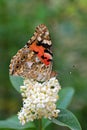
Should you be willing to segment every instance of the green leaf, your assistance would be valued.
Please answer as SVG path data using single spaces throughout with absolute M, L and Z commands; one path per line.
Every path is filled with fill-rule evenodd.
M 74 116 L 76 115 L 74 115 L 69 111 L 65 109 L 60 109 L 60 111 L 59 115 L 57 119 L 52 119 L 52 122 L 58 125 L 62 126 L 66 126 L 72 130 L 82 130 L 80 125 L 76 117 Z
M 45 128 L 52 123 L 51 120 L 46 119 L 48 118 L 43 118 L 42 120 L 43 128 Z
M 67 88 L 62 88 L 59 93 L 59 100 L 57 102 L 57 107 L 64 108 L 62 109 L 67 108 L 71 101 L 74 94 L 74 89 L 70 87 L 65 87 Z
M 6 120 L 0 121 L 0 128 L 7 128 L 16 129 L 20 129 L 31 128 L 35 128 L 34 124 L 32 123 L 34 122 L 30 122 L 25 125 L 22 126 L 19 121 L 17 117 L 18 116 L 14 116 Z
M 19 76 L 10 76 L 10 80 L 14 88 L 19 92 L 20 92 L 20 86 L 23 85 L 23 78 Z

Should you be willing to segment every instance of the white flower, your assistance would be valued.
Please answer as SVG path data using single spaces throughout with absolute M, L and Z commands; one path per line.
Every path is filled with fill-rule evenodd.
M 26 122 L 33 121 L 34 119 L 38 119 L 43 117 L 51 119 L 53 117 L 57 117 L 59 112 L 61 111 L 57 109 L 56 108 L 56 103 L 58 99 L 58 93 L 60 89 L 60 86 L 57 79 L 55 78 L 57 77 L 52 77 L 52 78 L 47 81 L 46 81 L 42 83 L 40 83 L 34 80 L 26 79 L 24 81 L 24 86 L 21 86 L 20 89 L 22 93 L 21 94 L 23 98 L 23 106 L 18 114 L 18 117 L 20 121 L 22 124 L 23 126 Z

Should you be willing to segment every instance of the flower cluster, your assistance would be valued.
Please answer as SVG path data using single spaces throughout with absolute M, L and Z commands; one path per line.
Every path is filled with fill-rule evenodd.
M 47 81 L 46 81 L 42 83 L 37 82 L 37 81 L 26 79 L 24 81 L 24 86 L 22 86 L 20 87 L 22 96 L 23 98 L 23 106 L 18 114 L 18 117 L 20 121 L 22 124 L 23 126 L 26 122 L 33 121 L 34 119 L 38 119 L 43 117 L 51 119 L 53 117 L 57 117 L 59 112 L 61 112 L 57 109 L 56 108 L 56 102 L 58 99 L 58 93 L 60 89 L 60 86 L 57 79 L 55 78 L 57 77 L 52 77 L 52 78 Z

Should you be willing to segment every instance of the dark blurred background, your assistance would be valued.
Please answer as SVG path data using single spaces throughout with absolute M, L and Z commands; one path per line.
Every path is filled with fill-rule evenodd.
M 13 55 L 15 55 L 18 50 L 23 47 L 33 34 L 35 27 L 40 24 L 43 23 L 47 26 L 50 32 L 51 37 L 53 45 L 54 60 L 54 64 L 53 67 L 58 73 L 58 78 L 61 85 L 63 87 L 72 86 L 75 90 L 75 94 L 69 108 L 77 117 L 80 122 L 83 129 L 83 130 L 87 130 L 87 0 L 0 0 L 0 120 L 5 119 L 17 113 L 20 109 L 22 103 L 21 102 L 21 97 L 20 95 L 12 86 L 9 79 L 9 67 L 10 59 L 11 59 Z M 61 127 L 61 130 L 66 129 Z

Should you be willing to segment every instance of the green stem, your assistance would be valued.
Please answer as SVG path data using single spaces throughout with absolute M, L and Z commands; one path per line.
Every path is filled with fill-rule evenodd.
M 39 126 L 39 130 L 43 130 L 42 127 L 42 119 L 40 119 L 38 120 Z

